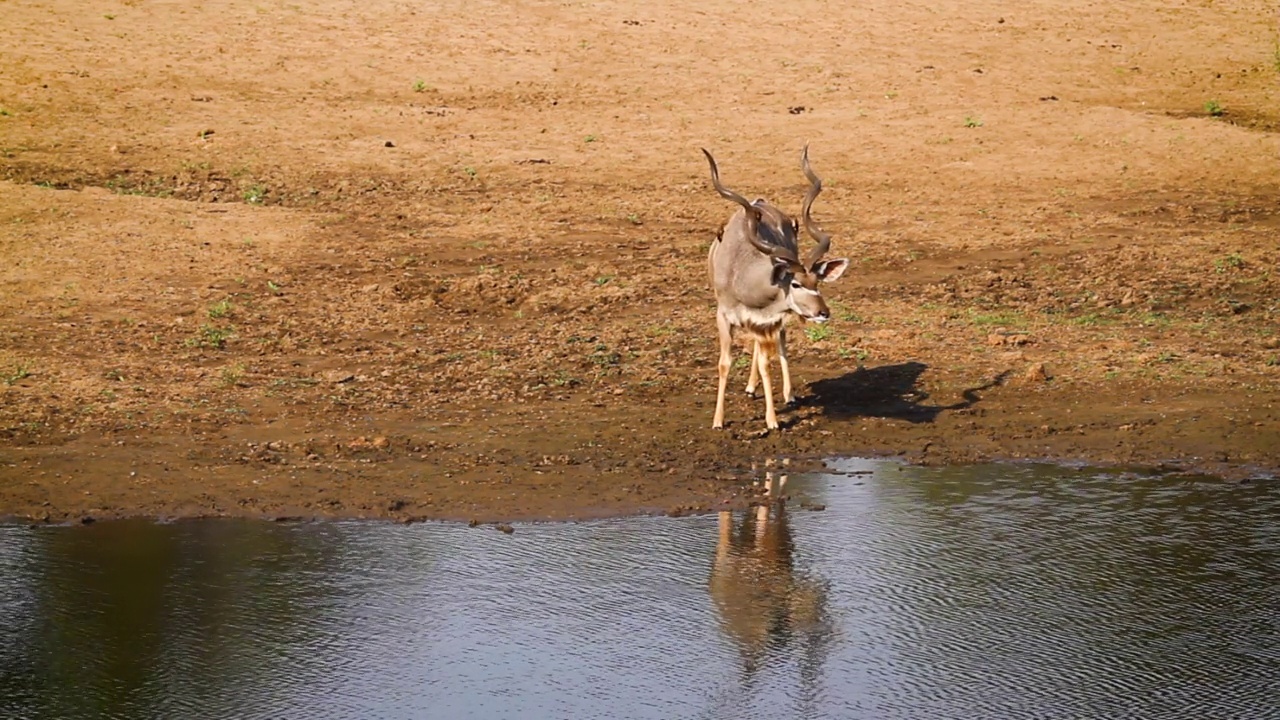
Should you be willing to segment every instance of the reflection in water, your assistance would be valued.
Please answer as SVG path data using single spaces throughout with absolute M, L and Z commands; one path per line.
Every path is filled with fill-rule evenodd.
M 756 508 L 747 514 L 520 526 L 514 535 L 441 524 L 402 526 L 350 522 L 291 525 L 220 521 L 171 524 L 103 523 L 81 528 L 0 527 L 0 718 L 363 718 L 616 717 L 639 718 L 1280 717 L 1273 695 L 1280 680 L 1280 492 L 1274 487 L 1111 475 L 1044 467 L 919 468 L 847 460 L 836 473 L 792 479 L 791 495 L 828 505 L 825 513 Z
M 772 508 L 764 504 L 743 514 L 742 521 L 735 529 L 731 512 L 719 512 L 717 548 L 710 581 L 710 592 L 719 615 L 721 628 L 734 642 L 742 656 L 744 686 L 748 684 L 768 659 L 784 657 L 793 641 L 801 645 L 803 690 L 811 695 L 819 672 L 823 648 L 830 629 L 825 620 L 825 587 L 819 581 L 796 572 L 793 558 L 794 548 L 790 525 L 783 504 Z

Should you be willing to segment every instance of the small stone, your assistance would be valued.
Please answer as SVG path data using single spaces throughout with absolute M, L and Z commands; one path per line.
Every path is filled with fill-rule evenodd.
M 469 520 L 468 524 L 469 525 L 467 526 L 472 528 L 477 527 L 480 523 L 478 520 L 473 518 L 474 519 Z
M 496 526 L 496 530 L 497 529 L 505 534 L 510 534 L 514 533 L 514 529 L 511 525 L 503 523 Z
M 389 148 L 394 148 L 395 146 L 394 142 L 390 140 L 388 140 L 384 142 L 384 147 Z
M 385 449 L 389 447 L 390 443 L 388 438 L 381 436 L 374 438 L 372 442 L 373 447 L 380 449 Z
M 1261 342 L 1261 346 L 1266 349 L 1275 349 L 1280 348 L 1280 337 L 1274 336 L 1265 338 Z
M 1024 379 L 1028 382 L 1043 382 L 1048 381 L 1052 377 L 1048 372 L 1044 363 L 1038 362 L 1031 365 L 1024 374 Z
M 355 374 L 350 372 L 337 370 L 323 371 L 320 376 L 324 381 L 335 384 L 345 383 L 355 379 Z

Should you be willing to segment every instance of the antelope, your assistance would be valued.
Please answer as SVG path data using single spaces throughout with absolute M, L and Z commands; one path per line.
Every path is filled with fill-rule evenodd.
M 716 161 L 707 149 L 701 149 L 709 163 L 713 186 L 719 195 L 741 206 L 717 234 L 708 254 L 708 269 L 717 302 L 717 325 L 720 345 L 718 394 L 712 428 L 723 428 L 726 388 L 732 361 L 732 347 L 735 330 L 752 343 L 752 361 L 746 392 L 753 397 L 758 376 L 765 398 L 765 420 L 768 431 L 778 428 L 769 368 L 770 357 L 778 356 L 785 404 L 794 402 L 786 351 L 785 326 L 792 316 L 818 323 L 826 322 L 831 314 L 819 290 L 819 283 L 838 279 L 849 265 L 846 258 L 822 259 L 830 247 L 831 236 L 820 229 L 811 218 L 811 205 L 822 189 L 822 183 L 809 164 L 807 143 L 802 154 L 801 168 L 810 185 L 803 202 L 800 222 L 761 198 L 752 202 L 721 184 Z M 817 244 L 801 261 L 797 238 L 801 223 Z

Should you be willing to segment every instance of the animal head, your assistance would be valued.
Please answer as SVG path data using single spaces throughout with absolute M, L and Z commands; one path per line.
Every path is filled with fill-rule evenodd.
M 850 264 L 847 258 L 823 259 L 830 247 L 831 236 L 823 231 L 811 218 L 811 206 L 823 187 L 821 180 L 810 167 L 807 143 L 802 154 L 802 170 L 811 185 L 803 201 L 800 221 L 792 219 L 780 210 L 760 199 L 752 202 L 720 183 L 716 162 L 708 150 L 702 149 L 709 162 L 714 187 L 721 196 L 742 206 L 746 214 L 746 238 L 755 248 L 769 257 L 773 264 L 772 283 L 784 292 L 790 309 L 804 319 L 821 323 L 829 319 L 830 313 L 819 288 L 820 283 L 837 280 Z M 801 225 L 817 244 L 801 260 L 797 239 Z

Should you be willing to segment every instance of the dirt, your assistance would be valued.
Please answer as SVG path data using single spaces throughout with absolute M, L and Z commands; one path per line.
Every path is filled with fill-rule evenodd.
M 0 35 L 0 481 L 0 514 L 53 522 L 123 516 L 350 516 L 494 521 L 720 509 L 750 503 L 763 472 L 799 472 L 832 455 L 886 455 L 929 464 L 1029 458 L 1215 474 L 1227 481 L 1269 476 L 1280 466 L 1278 291 L 1280 62 L 1275 8 L 1254 2 L 1027 3 L 609 2 L 207 2 L 8 0 Z M 799 400 L 766 435 L 762 400 L 745 397 L 745 359 L 735 371 L 725 431 L 712 431 L 717 345 L 705 250 L 733 208 L 712 191 L 700 146 L 715 153 L 728 186 L 797 210 L 805 187 L 798 159 L 804 142 L 827 185 L 813 212 L 853 268 L 825 290 L 834 321 L 791 329 L 790 354 Z

